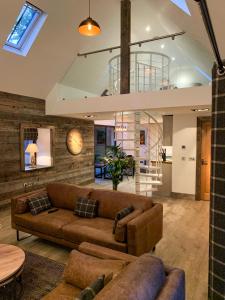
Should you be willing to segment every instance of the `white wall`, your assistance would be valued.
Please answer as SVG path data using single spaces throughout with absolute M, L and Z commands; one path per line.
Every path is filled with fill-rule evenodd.
M 68 115 L 76 114 L 83 113 L 87 113 L 116 112 L 138 110 L 161 109 L 161 112 L 164 108 L 187 107 L 194 107 L 204 105 L 211 105 L 212 99 L 211 100 L 212 88 L 209 86 L 198 87 L 186 88 L 171 90 L 138 93 L 118 95 L 103 97 L 89 98 L 84 101 L 84 99 L 68 99 L 65 101 L 58 101 L 57 92 L 51 93 L 46 102 L 46 113 L 49 115 L 61 115 L 59 116 Z
M 173 153 L 172 176 L 172 192 L 179 193 L 191 194 L 195 194 L 196 176 L 196 156 L 197 122 L 197 115 L 187 114 L 185 115 L 174 115 L 173 122 Z M 185 149 L 182 149 L 182 146 L 185 146 Z
M 46 100 L 52 102 L 52 101 L 55 102 L 61 101 L 59 102 L 64 103 L 63 99 L 67 100 L 72 94 L 73 99 L 82 99 L 82 102 L 85 98 L 86 97 L 95 97 L 97 96 L 86 91 L 77 89 L 72 87 L 63 85 L 64 84 L 58 84 L 58 83 L 54 85 L 54 87 L 49 94 Z

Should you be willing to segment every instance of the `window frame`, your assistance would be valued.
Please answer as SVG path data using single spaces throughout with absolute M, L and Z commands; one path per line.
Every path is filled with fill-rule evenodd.
M 17 22 L 14 25 L 5 43 L 7 46 L 20 50 L 23 46 L 28 37 L 32 32 L 40 17 L 42 16 L 43 12 L 43 11 L 32 4 L 26 1 L 22 8 L 20 12 L 21 16 L 20 15 L 18 16 L 19 18 Z M 27 8 L 28 7 L 29 7 L 35 11 L 35 13 L 32 19 L 29 24 L 25 30 L 18 43 L 19 44 L 16 44 L 9 42 L 9 40 L 15 31 L 23 16 Z M 24 11 L 22 13 L 22 11 L 24 7 L 25 7 Z
M 27 1 L 23 4 L 23 5 L 15 22 L 11 29 L 11 31 L 8 36 L 3 46 L 3 49 L 9 52 L 19 55 L 23 56 L 27 56 L 28 53 L 36 39 L 46 20 L 48 15 L 43 10 Z M 34 9 L 34 15 L 30 21 L 30 22 L 22 35 L 19 40 L 17 44 L 10 42 L 9 40 L 15 31 L 23 16 L 27 8 L 28 7 L 30 7 L 33 11 Z

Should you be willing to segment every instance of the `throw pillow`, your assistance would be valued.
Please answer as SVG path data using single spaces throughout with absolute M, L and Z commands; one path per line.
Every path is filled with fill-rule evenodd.
M 104 287 L 104 283 L 105 275 L 101 275 L 103 276 L 98 277 L 98 279 L 89 286 L 87 287 L 82 291 L 81 292 L 78 298 L 74 298 L 76 299 L 83 300 L 90 300 L 94 299 L 94 298 L 101 290 Z
M 123 209 L 116 214 L 115 219 L 114 225 L 113 228 L 113 234 L 115 234 L 115 232 L 118 221 L 125 217 L 129 214 L 134 210 L 134 207 L 133 206 L 129 206 L 129 207 Z
M 34 191 L 18 196 L 14 197 L 12 200 L 14 204 L 14 210 L 16 214 L 22 214 L 28 212 L 29 212 L 29 208 L 28 203 L 29 198 L 38 195 L 46 195 L 46 191 L 45 189 L 42 189 Z
M 99 201 L 89 199 L 87 198 L 79 198 L 76 203 L 75 209 L 74 213 L 79 216 L 82 217 L 90 218 L 94 218 L 97 216 L 98 202 Z
M 64 278 L 67 283 L 79 287 L 81 290 L 92 284 L 97 278 L 103 274 L 105 275 L 105 285 L 113 277 L 115 277 L 126 265 L 127 267 L 127 262 L 121 260 L 101 259 L 93 256 L 87 255 L 76 250 L 73 250 L 70 255 L 69 259 L 64 271 Z
M 28 205 L 30 209 L 30 211 L 32 215 L 36 215 L 43 211 L 50 209 L 52 206 L 50 201 L 46 193 L 42 195 L 38 195 L 33 197 L 28 200 Z

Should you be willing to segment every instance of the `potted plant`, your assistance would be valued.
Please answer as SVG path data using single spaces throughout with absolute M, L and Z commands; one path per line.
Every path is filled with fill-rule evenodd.
M 112 179 L 113 186 L 113 190 L 117 190 L 117 188 L 123 177 L 123 171 L 129 166 L 130 162 L 130 158 L 127 158 L 127 154 L 123 152 L 120 146 L 112 146 L 111 148 L 103 159 L 104 163 L 106 164 L 107 170 L 110 175 Z

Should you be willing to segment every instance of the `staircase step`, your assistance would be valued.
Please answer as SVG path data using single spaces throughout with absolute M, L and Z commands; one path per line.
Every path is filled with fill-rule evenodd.
M 159 170 L 162 168 L 158 166 L 150 166 L 142 165 L 144 166 L 140 165 L 141 170 L 142 169 L 151 170 Z
M 137 184 L 146 185 L 162 185 L 162 182 L 160 181 L 139 181 L 141 182 L 137 182 Z
M 163 175 L 162 174 L 154 173 L 140 173 L 139 175 L 143 177 L 160 177 L 160 179 Z
M 144 190 L 140 190 L 140 194 L 141 193 L 147 192 L 145 193 L 150 192 L 157 192 L 158 190 L 156 187 L 154 188 L 149 188 Z

